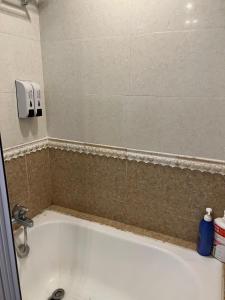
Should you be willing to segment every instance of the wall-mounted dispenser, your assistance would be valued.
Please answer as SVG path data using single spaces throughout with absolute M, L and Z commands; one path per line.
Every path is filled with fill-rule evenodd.
M 41 94 L 40 85 L 36 83 L 32 82 L 31 83 L 31 84 L 33 88 L 34 105 L 35 111 L 35 116 L 42 116 Z
M 29 4 L 30 0 L 20 0 L 22 1 L 22 5 L 25 6 L 27 6 Z
M 35 113 L 34 101 L 34 97 L 33 88 L 31 83 L 27 81 L 22 81 L 16 80 L 15 84 L 16 84 L 17 105 L 18 109 L 18 114 L 19 118 L 23 118 L 34 117 Z
M 26 81 L 16 80 L 16 90 L 17 100 L 18 114 L 19 118 L 26 118 L 38 116 L 42 116 L 42 109 L 41 96 L 40 85 L 34 82 Z

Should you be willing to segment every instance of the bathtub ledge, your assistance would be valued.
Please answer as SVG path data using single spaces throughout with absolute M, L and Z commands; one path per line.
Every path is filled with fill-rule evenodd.
M 131 225 L 128 225 L 123 223 L 108 219 L 80 212 L 72 209 L 66 208 L 59 206 L 53 205 L 49 207 L 48 206 L 47 210 L 51 210 L 60 213 L 76 217 L 82 219 L 113 227 L 120 230 L 130 232 L 139 235 L 152 238 L 163 242 L 172 244 L 178 246 L 194 250 L 196 249 L 196 244 L 189 241 L 187 241 L 170 236 L 160 233 L 152 231 Z

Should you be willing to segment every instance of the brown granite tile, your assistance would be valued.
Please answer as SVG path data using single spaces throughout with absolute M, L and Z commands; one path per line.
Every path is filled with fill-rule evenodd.
M 89 155 L 87 156 L 86 177 L 85 185 L 86 189 L 86 194 L 87 208 L 86 212 L 100 216 L 108 218 L 122 221 L 123 216 L 124 202 L 126 195 L 126 161 L 118 159 Z
M 145 205 L 145 206 L 134 203 L 129 203 L 131 204 L 127 204 L 126 211 L 123 218 L 122 222 L 138 227 L 168 235 L 185 240 L 194 242 L 197 240 L 198 232 L 198 221 L 187 220 L 179 216 L 172 210 L 168 208 L 151 206 Z
M 183 170 L 176 168 L 157 166 L 141 163 L 133 162 L 129 162 L 127 169 L 127 218 L 124 222 L 145 228 L 154 230 L 180 238 L 195 241 L 197 238 L 199 220 L 201 219 L 206 207 L 209 206 L 213 208 L 217 215 L 222 208 L 225 202 L 225 177 L 219 175 L 215 175 L 204 173 L 197 171 Z
M 202 173 L 198 171 L 192 171 L 192 179 L 195 184 L 194 188 L 191 192 L 193 196 L 192 199 L 192 205 L 191 207 L 194 212 L 194 218 L 199 218 L 205 211 L 205 207 L 212 207 L 215 217 L 223 216 L 223 212 L 225 208 L 225 176 L 217 174 Z
M 49 155 L 49 151 L 47 150 L 37 151 L 37 152 L 26 155 L 27 169 L 28 175 L 29 193 L 29 197 L 28 201 L 24 204 L 29 208 L 30 212 L 30 216 L 34 216 L 47 207 L 51 204 L 51 178 L 50 174 Z
M 125 183 L 126 177 L 126 164 L 123 160 L 95 156 L 57 150 L 51 150 L 50 153 L 52 179 L 53 195 L 53 203 L 59 205 L 85 212 L 89 212 L 94 214 L 111 218 L 119 218 L 121 214 L 122 201 L 124 199 L 126 187 Z
M 10 205 L 11 211 L 15 204 L 23 204 L 28 201 L 29 196 L 28 189 L 28 180 L 26 164 L 25 157 L 18 157 L 20 158 L 10 160 L 5 162 L 6 178 L 9 196 Z
M 56 150 L 50 150 L 53 195 L 53 203 L 59 205 L 121 222 L 171 235 L 175 237 L 193 241 L 197 241 L 198 225 L 206 206 L 211 206 L 215 211 L 217 215 L 222 215 L 225 193 L 225 177 L 219 175 L 215 175 L 176 168 L 167 167 L 103 157 Z
M 164 167 L 156 165 L 134 162 L 133 161 L 128 163 L 127 170 L 127 204 L 135 203 L 144 207 L 147 207 L 155 210 L 155 212 L 162 209 L 171 209 L 176 210 L 176 214 L 181 215 L 181 213 L 187 212 L 191 206 L 191 198 L 192 194 L 188 192 L 191 191 L 190 173 L 180 169 L 176 168 Z
M 85 192 L 85 175 L 87 155 L 77 153 L 50 149 L 50 164 L 52 180 L 52 197 L 53 203 L 67 207 L 72 208 L 83 211 L 87 209 L 86 203 Z

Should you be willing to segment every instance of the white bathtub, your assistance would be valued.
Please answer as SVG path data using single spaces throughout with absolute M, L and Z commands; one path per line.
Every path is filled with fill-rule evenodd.
M 223 265 L 213 258 L 203 258 L 193 251 L 149 238 L 140 236 L 95 223 L 50 211 L 47 211 L 34 219 L 34 227 L 29 230 L 29 244 L 31 249 L 28 258 L 19 260 L 19 269 L 23 300 L 46 300 L 56 288 L 62 288 L 66 291 L 64 300 L 223 300 Z M 17 243 L 19 237 L 16 237 Z

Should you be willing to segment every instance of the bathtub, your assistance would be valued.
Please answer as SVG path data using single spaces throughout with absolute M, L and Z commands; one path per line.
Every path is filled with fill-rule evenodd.
M 28 234 L 30 249 L 30 255 L 24 259 L 18 259 L 18 266 L 23 300 L 47 300 L 55 289 L 61 288 L 65 290 L 65 300 L 197 300 L 223 300 L 223 265 L 214 258 L 205 258 L 200 256 L 194 251 L 156 240 L 95 223 L 51 211 L 46 211 L 40 215 L 34 218 L 34 227 L 29 230 Z M 15 237 L 17 244 L 22 237 L 18 232 Z

